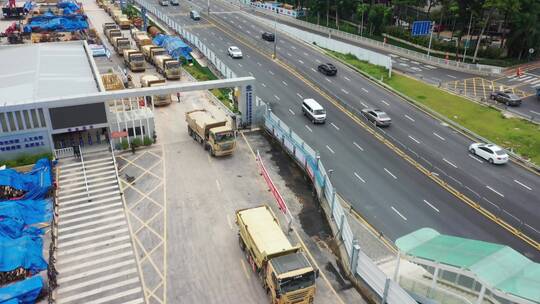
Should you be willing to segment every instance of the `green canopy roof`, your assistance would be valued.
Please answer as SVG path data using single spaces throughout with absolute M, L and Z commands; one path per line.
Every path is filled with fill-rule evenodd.
M 423 228 L 395 240 L 396 245 L 402 253 L 413 257 L 431 261 L 469 271 L 481 282 L 487 285 L 489 289 L 511 294 L 528 300 L 540 303 L 540 264 L 535 263 L 508 246 L 440 234 L 436 230 L 429 228 Z

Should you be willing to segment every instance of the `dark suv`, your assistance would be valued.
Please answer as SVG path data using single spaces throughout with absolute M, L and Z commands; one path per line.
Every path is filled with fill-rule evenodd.
M 267 32 L 265 32 L 261 34 L 262 38 L 262 39 L 268 41 L 273 42 L 275 39 L 275 35 L 273 33 Z
M 318 71 L 328 76 L 333 76 L 337 74 L 337 70 L 335 66 L 334 65 L 330 63 L 325 63 L 327 64 L 322 64 L 318 66 Z
M 497 91 L 499 92 L 494 92 L 490 93 L 490 99 L 495 100 L 498 102 L 506 104 L 508 106 L 518 106 L 521 104 L 522 100 L 516 95 L 512 93 L 507 91 L 503 92 Z

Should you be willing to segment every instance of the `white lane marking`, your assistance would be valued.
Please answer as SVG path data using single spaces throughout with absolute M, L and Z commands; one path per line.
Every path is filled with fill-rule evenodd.
M 293 115 L 295 115 L 295 112 L 291 109 L 289 107 L 289 112 Z
M 458 168 L 456 165 L 449 161 L 444 158 L 443 157 L 443 161 L 447 163 L 453 167 L 456 168 Z
M 307 131 L 313 132 L 311 128 L 309 126 L 305 125 L 305 127 L 309 130 Z
M 329 78 L 325 78 L 328 82 L 332 83 L 332 82 Z
M 392 206 L 391 209 L 400 216 L 403 220 L 407 221 L 407 218 L 400 213 L 397 209 Z
M 360 103 L 366 108 L 369 108 L 369 106 L 363 102 Z
M 250 76 L 254 76 L 255 75 L 251 72 L 249 72 Z
M 305 63 L 301 60 L 299 60 L 298 59 L 299 63 L 303 64 Z
M 502 197 L 504 197 L 504 195 L 499 192 L 491 187 L 490 186 L 486 186 L 487 188 L 497 194 Z
M 238 66 L 241 67 L 242 67 L 242 64 L 238 63 Z
M 335 153 L 327 144 L 326 147 L 332 154 L 336 154 Z
M 381 100 L 381 102 L 388 106 L 389 106 L 389 102 L 388 104 L 385 100 Z
M 339 131 L 341 129 L 332 122 L 331 124 L 335 129 Z
M 348 77 L 344 76 L 343 78 L 347 80 L 347 81 L 351 81 Z
M 363 151 L 365 150 L 359 145 L 355 142 L 352 143 L 360 150 Z
M 295 46 L 291 46 L 292 49 L 296 50 L 296 47 Z
M 308 56 L 308 53 L 304 52 L 303 51 L 304 56 Z
M 317 71 L 313 68 L 310 69 L 314 72 L 315 72 Z
M 260 84 L 264 87 L 265 87 L 267 86 L 263 83 Z
M 364 92 L 368 93 L 370 92 L 366 89 L 364 88 L 361 88 Z
M 416 139 L 413 137 L 409 135 L 408 136 L 409 138 L 419 144 L 421 143 Z
M 445 138 L 444 138 L 436 133 L 434 131 L 433 134 L 440 139 L 444 141 L 445 141 Z
M 268 72 L 272 75 L 275 75 L 274 72 L 273 73 L 270 69 Z
M 303 99 L 303 96 L 301 94 L 297 93 L 295 94 L 301 99 Z
M 361 177 L 355 172 L 354 173 L 354 174 L 358 179 L 364 183 L 366 183 L 364 179 Z
M 259 62 L 257 62 L 257 65 L 261 66 L 263 65 Z
M 456 79 L 458 78 L 452 75 L 447 74 L 446 76 L 447 76 L 451 78 Z
M 251 32 L 249 30 L 245 31 L 249 34 L 251 34 Z
M 415 120 L 409 116 L 405 114 L 404 116 L 408 119 L 413 122 L 415 122 Z
M 349 94 L 349 92 L 342 88 L 341 91 L 346 94 Z
M 318 59 L 315 59 L 317 63 L 321 63 L 322 62 Z
M 481 163 L 482 163 L 484 162 L 473 155 L 472 154 L 468 154 L 469 156 L 470 157 L 475 160 Z
M 221 192 L 221 186 L 219 182 L 220 181 L 216 179 L 215 182 L 216 180 L 216 186 L 219 192 Z
M 398 58 L 404 61 L 409 61 L 409 59 L 404 57 L 402 57 Z
M 397 177 L 388 170 L 389 169 L 384 168 L 385 171 L 395 179 L 397 179 Z
M 538 115 L 540 115 L 540 113 L 532 110 L 529 111 L 532 113 Z
M 275 99 L 280 100 L 280 98 L 276 95 L 274 95 Z
M 289 56 L 292 56 L 291 53 L 287 52 L 288 57 Z
M 437 212 L 439 213 L 440 212 L 439 209 L 434 206 L 426 200 L 423 200 L 424 202 L 425 203 Z
M 532 191 L 532 188 L 526 185 L 519 181 L 514 179 L 514 183 L 515 182 L 525 188 L 529 190 L 530 191 Z
M 286 86 L 288 86 L 288 84 L 284 81 L 281 82 Z
M 210 42 L 211 46 L 215 47 L 215 45 L 212 41 L 211 44 Z

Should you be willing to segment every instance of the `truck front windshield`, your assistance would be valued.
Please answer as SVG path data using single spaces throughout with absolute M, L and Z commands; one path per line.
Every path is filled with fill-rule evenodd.
M 279 287 L 282 293 L 286 293 L 292 291 L 302 289 L 314 285 L 315 281 L 315 273 L 312 271 L 307 273 L 293 277 L 279 280 Z
M 166 52 L 164 51 L 156 51 L 155 53 L 154 51 L 154 56 L 165 55 L 166 55 Z
M 138 56 L 133 56 L 132 55 L 131 60 L 135 62 L 139 62 L 144 61 L 144 59 L 142 55 L 136 55 Z
M 215 135 L 216 142 L 226 142 L 234 139 L 234 136 L 233 132 L 226 132 L 222 133 L 219 133 Z
M 178 62 L 171 62 L 166 64 L 167 68 L 172 69 L 178 69 L 180 66 Z

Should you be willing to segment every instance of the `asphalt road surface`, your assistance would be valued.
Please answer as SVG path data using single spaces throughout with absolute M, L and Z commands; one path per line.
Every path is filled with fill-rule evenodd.
M 251 75 L 257 78 L 257 95 L 271 104 L 274 113 L 319 152 L 327 169 L 335 169 L 332 179 L 340 194 L 390 238 L 394 239 L 422 227 L 432 227 L 444 233 L 506 244 L 539 261 L 540 256 L 537 251 L 466 205 L 447 191 L 438 186 L 384 145 L 316 90 L 265 55 L 263 50 L 272 50 L 272 44 L 259 39 L 263 27 L 221 3 L 212 3 L 213 16 L 222 24 L 216 25 L 205 20 L 190 21 L 187 11 L 207 5 L 203 1 L 181 2 L 179 7 L 158 7 L 200 38 L 222 60 L 240 76 Z M 350 108 L 379 107 L 388 112 L 393 119 L 393 126 L 381 132 L 407 153 L 487 208 L 501 213 L 505 210 L 520 218 L 516 223 L 532 231 L 539 230 L 539 215 L 535 212 L 540 182 L 537 176 L 513 164 L 495 167 L 467 153 L 469 141 L 441 123 L 418 111 L 407 103 L 373 84 L 364 78 L 306 45 L 281 36 L 278 39 L 278 56 L 310 82 Z M 302 98 L 316 98 L 327 110 L 328 120 L 326 125 L 313 125 L 301 115 L 300 106 Z M 330 78 L 316 72 L 316 65 L 321 62 L 332 62 L 339 68 L 338 76 Z M 244 59 L 234 60 L 228 57 L 226 50 L 231 44 L 240 47 L 244 54 Z

